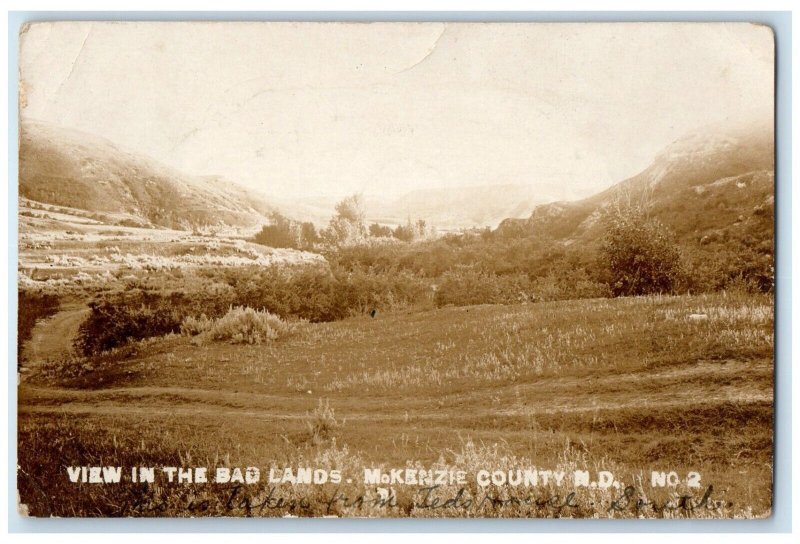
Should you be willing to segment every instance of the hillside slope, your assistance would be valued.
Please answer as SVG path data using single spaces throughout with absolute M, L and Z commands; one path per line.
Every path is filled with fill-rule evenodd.
M 773 227 L 774 185 L 774 141 L 772 127 L 767 125 L 714 126 L 684 137 L 665 148 L 643 172 L 591 197 L 577 202 L 559 202 L 537 206 L 526 220 L 507 219 L 500 224 L 497 232 L 512 236 L 545 236 L 570 244 L 594 243 L 602 234 L 603 228 L 599 219 L 609 207 L 630 202 L 644 205 L 651 216 L 669 227 L 682 244 L 704 244 L 737 236 L 753 236 L 771 244 Z
M 19 192 L 21 197 L 47 204 L 76 208 L 92 212 L 121 214 L 145 225 L 182 229 L 208 225 L 252 226 L 263 222 L 270 206 L 248 190 L 218 178 L 187 176 L 146 157 L 121 150 L 110 142 L 99 137 L 26 119 L 20 126 L 20 147 Z

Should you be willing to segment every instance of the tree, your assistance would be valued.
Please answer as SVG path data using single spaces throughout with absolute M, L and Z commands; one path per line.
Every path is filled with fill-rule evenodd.
M 344 199 L 335 205 L 335 210 L 338 218 L 347 222 L 354 224 L 364 224 L 365 218 L 365 214 L 362 196 L 358 193 Z
M 419 219 L 413 224 L 409 216 L 405 225 L 399 225 L 390 233 L 393 237 L 401 241 L 408 242 L 424 239 L 432 235 L 434 231 L 433 229 L 428 227 L 427 222 L 423 219 Z
M 657 293 L 670 293 L 674 291 L 682 275 L 681 255 L 672 235 L 666 227 L 656 220 L 648 218 L 643 208 L 634 206 L 615 208 L 606 215 L 606 232 L 602 245 L 602 254 L 610 273 L 609 284 L 613 296 L 633 296 Z
M 335 207 L 336 214 L 332 218 L 327 229 L 325 229 L 324 236 L 331 243 L 338 245 L 350 245 L 364 241 L 367 236 L 367 228 L 365 222 L 365 214 L 363 202 L 361 195 L 355 194 L 340 201 Z
M 392 230 L 390 227 L 376 223 L 372 223 L 369 228 L 369 233 L 371 237 L 392 237 Z
M 428 229 L 426 221 L 423 219 L 418 219 L 414 225 L 415 229 L 415 239 L 424 239 L 428 234 Z
M 270 213 L 270 224 L 263 226 L 261 231 L 255 235 L 254 241 L 260 244 L 278 248 L 309 249 L 313 249 L 315 245 L 321 241 L 319 236 L 313 223 L 309 222 L 305 222 L 301 223 L 286 217 L 277 212 Z
M 410 222 L 406 225 L 399 225 L 393 230 L 392 235 L 398 240 L 406 242 L 410 242 L 414 240 L 414 230 Z
M 299 248 L 299 242 L 298 235 L 292 221 L 284 216 L 277 212 L 270 213 L 270 224 L 263 226 L 261 231 L 254 237 L 254 242 L 276 248 Z
M 301 245 L 301 249 L 311 249 L 318 243 L 322 241 L 318 234 L 314 224 L 310 222 L 303 222 L 300 227 Z

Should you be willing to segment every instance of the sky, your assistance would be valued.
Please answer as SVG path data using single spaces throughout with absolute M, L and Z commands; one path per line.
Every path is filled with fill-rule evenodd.
M 493 24 L 424 23 L 102 23 L 73 22 L 31 24 L 20 36 L 21 116 L 103 136 L 124 149 L 149 156 L 191 175 L 217 175 L 283 198 L 348 195 L 355 192 L 397 196 L 413 190 L 513 184 L 531 185 L 567 200 L 586 197 L 644 169 L 663 146 L 703 126 L 746 117 L 771 118 L 773 110 L 773 35 L 767 27 L 741 23 Z

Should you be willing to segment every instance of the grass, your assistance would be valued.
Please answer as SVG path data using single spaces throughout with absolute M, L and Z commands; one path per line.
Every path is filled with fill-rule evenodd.
M 17 324 L 17 358 L 19 363 L 23 358 L 23 348 L 25 344 L 31 337 L 34 328 L 37 322 L 50 316 L 56 313 L 60 306 L 60 300 L 56 295 L 48 293 L 41 293 L 18 290 L 18 304 L 19 310 Z
M 295 324 L 288 323 L 267 311 L 261 311 L 246 307 L 231 307 L 227 313 L 218 319 L 209 319 L 203 314 L 199 319 L 193 316 L 185 317 L 181 325 L 181 333 L 194 337 L 193 343 L 198 345 L 210 341 L 225 341 L 233 343 L 260 344 L 275 340 L 281 335 L 289 334 L 295 328 Z
M 773 348 L 772 297 L 725 293 L 693 297 L 652 297 L 455 308 L 390 314 L 319 324 L 299 324 L 294 334 L 261 345 L 212 343 L 197 346 L 178 335 L 134 345 L 116 355 L 97 358 L 82 373 L 36 372 L 20 387 L 19 482 L 21 500 L 33 515 L 243 515 L 649 517 L 763 517 L 771 508 Z M 422 508 L 417 486 L 360 486 L 357 480 L 364 466 L 516 469 L 530 466 L 610 470 L 643 497 L 662 505 L 686 491 L 649 487 L 650 470 L 700 471 L 704 485 L 713 484 L 712 507 L 695 510 L 608 510 L 621 491 L 576 489 L 581 507 L 562 509 L 521 500 L 521 488 L 488 488 L 506 502 L 470 509 Z M 223 485 L 94 486 L 69 484 L 63 466 L 84 464 L 179 466 L 337 467 L 356 479 L 351 485 L 275 485 L 287 507 L 227 509 L 232 487 Z M 245 488 L 252 504 L 270 492 L 265 483 Z M 573 489 L 570 485 L 536 489 L 541 500 Z M 185 493 L 208 505 L 204 511 L 187 510 Z M 369 496 L 357 505 L 331 499 L 338 491 L 350 498 Z M 443 501 L 458 494 L 458 485 L 436 489 Z M 477 504 L 484 493 L 470 481 L 465 490 Z M 393 496 L 397 506 L 380 505 L 380 500 Z M 705 320 L 690 319 L 690 314 L 706 314 Z

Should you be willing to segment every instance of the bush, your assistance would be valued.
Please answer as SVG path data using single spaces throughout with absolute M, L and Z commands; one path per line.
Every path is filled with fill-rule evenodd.
M 112 300 L 95 301 L 89 304 L 91 311 L 88 318 L 80 325 L 75 344 L 77 350 L 87 356 L 94 355 L 122 345 L 131 340 L 136 340 L 163 335 L 179 331 L 182 318 L 180 308 L 171 306 L 166 300 L 157 299 L 150 303 L 143 302 L 137 306 L 134 301 Z
M 250 270 L 245 273 L 238 271 L 228 271 L 226 278 L 235 294 L 232 304 L 266 310 L 283 318 L 297 317 L 313 322 L 327 322 L 365 313 L 374 308 L 389 309 L 406 307 L 427 301 L 430 293 L 429 283 L 407 272 L 391 273 L 381 273 L 358 269 L 348 271 L 334 264 L 333 271 L 321 267 L 283 268 L 266 268 Z
M 101 353 L 131 341 L 173 333 L 198 334 L 209 326 L 208 321 L 224 316 L 232 306 L 244 306 L 269 312 L 281 318 L 299 318 L 317 322 L 339 320 L 356 312 L 357 297 L 353 297 L 352 281 L 345 277 L 338 278 L 323 268 L 250 267 L 210 272 L 213 276 L 213 282 L 201 281 L 199 285 L 193 285 L 190 292 L 170 290 L 132 288 L 123 292 L 103 293 L 90 304 L 90 314 L 81 326 L 75 344 L 79 352 L 88 356 Z M 215 285 L 225 287 L 211 289 Z
M 254 236 L 254 241 L 257 243 L 278 248 L 299 248 L 300 242 L 297 235 L 294 231 L 292 222 L 277 212 L 272 212 L 270 219 L 272 224 L 264 226 L 260 232 Z
M 416 305 L 430 304 L 431 289 L 430 283 L 408 272 L 400 272 L 393 274 L 384 274 L 360 271 L 346 272 L 339 270 L 333 275 L 338 287 L 336 303 L 340 305 L 338 311 L 346 316 L 361 315 L 369 312 L 374 308 L 385 310 L 404 308 Z
M 681 257 L 677 246 L 672 239 L 671 233 L 659 221 L 647 219 L 644 214 L 633 210 L 610 213 L 606 219 L 606 234 L 603 241 L 602 249 L 610 275 L 609 285 L 613 296 L 633 296 L 660 293 L 672 293 L 678 285 L 682 277 Z
M 533 283 L 532 289 L 537 301 L 551 301 L 593 298 L 604 298 L 609 296 L 609 285 L 592 280 L 582 268 L 570 272 L 560 273 L 552 273 L 536 279 Z
M 199 320 L 190 317 L 185 319 L 181 329 L 186 331 L 190 334 L 196 330 L 201 343 L 206 340 L 219 341 L 226 341 L 233 343 L 260 344 L 274 340 L 281 336 L 291 332 L 293 327 L 267 311 L 260 311 L 247 307 L 236 307 L 231 309 L 222 317 L 212 321 L 202 316 Z
M 314 322 L 325 322 L 341 319 L 349 315 L 349 309 L 345 305 L 341 283 L 325 268 L 279 268 L 275 267 L 243 271 L 232 270 L 228 272 L 226 278 L 233 289 L 234 295 L 233 304 L 266 310 L 284 319 L 294 317 L 305 319 Z
M 381 225 L 377 223 L 374 223 L 369 226 L 369 235 L 372 237 L 390 238 L 393 234 L 391 227 Z
M 532 299 L 531 283 L 525 274 L 503 275 L 497 275 L 472 268 L 464 267 L 445 273 L 437 287 L 434 297 L 434 302 L 437 307 L 448 305 L 461 306 L 483 304 L 509 304 L 528 301 Z
M 123 292 L 109 293 L 89 304 L 91 311 L 86 320 L 81 324 L 74 344 L 78 351 L 88 357 L 122 345 L 132 340 L 138 340 L 180 332 L 183 321 L 186 316 L 204 313 L 211 316 L 222 316 L 231 304 L 229 296 L 204 292 L 189 294 L 178 291 L 167 293 L 137 289 Z
M 330 406 L 329 402 L 320 399 L 316 408 L 311 414 L 307 414 L 306 423 L 308 429 L 310 442 L 318 444 L 334 436 L 344 422 L 340 422 L 336 419 L 334 410 Z
M 202 314 L 198 317 L 192 316 L 188 316 L 184 318 L 181 324 L 180 329 L 181 334 L 185 336 L 194 336 L 206 332 L 212 327 L 214 320 L 209 318 L 204 314 Z

